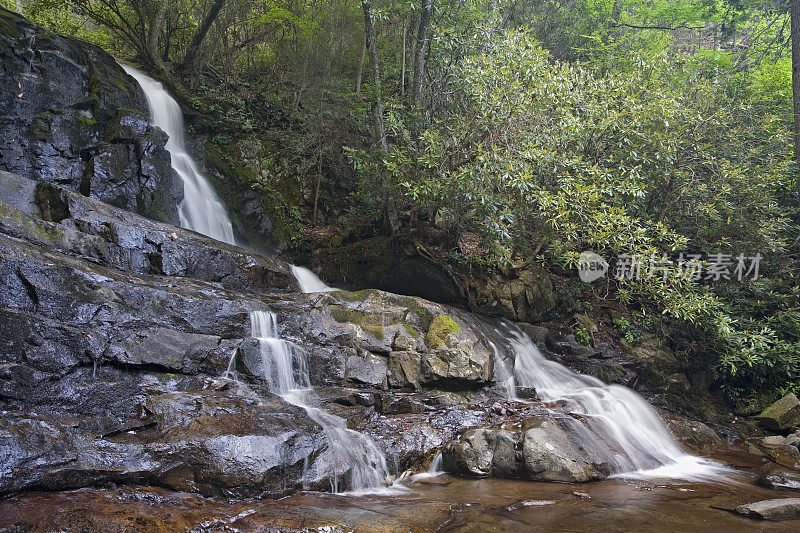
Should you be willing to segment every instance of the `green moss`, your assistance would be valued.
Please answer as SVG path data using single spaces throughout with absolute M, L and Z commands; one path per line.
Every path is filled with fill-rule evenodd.
M 155 220 L 166 222 L 170 222 L 167 215 L 166 211 L 166 207 L 163 198 L 155 198 L 149 207 L 146 216 Z
M 369 289 L 364 289 L 357 291 L 352 292 L 346 291 L 336 291 L 332 294 L 343 300 L 351 302 L 362 302 L 367 300 L 374 290 Z
M 37 184 L 34 195 L 36 203 L 41 211 L 43 220 L 58 223 L 65 219 L 70 217 L 69 205 L 65 199 L 61 196 L 61 192 L 48 183 L 41 182 Z
M 383 340 L 384 336 L 384 330 L 381 316 L 370 314 L 344 306 L 338 305 L 330 305 L 329 311 L 334 320 L 340 323 L 351 323 L 357 325 L 362 329 L 378 340 Z
M 95 126 L 97 121 L 93 116 L 86 117 L 88 116 L 79 115 L 77 118 L 78 122 L 85 128 L 91 128 Z
M 45 140 L 49 138 L 51 129 L 51 116 L 53 113 L 48 109 L 36 115 L 31 123 L 30 129 L 31 133 L 36 139 Z
M 436 348 L 445 345 L 448 335 L 460 332 L 460 327 L 453 319 L 446 315 L 442 314 L 438 314 L 433 319 L 430 325 L 425 339 L 428 346 L 432 348 Z
M 403 322 L 403 324 L 402 324 L 405 329 L 412 337 L 416 338 L 420 336 L 419 332 L 416 329 L 413 325 L 407 322 Z

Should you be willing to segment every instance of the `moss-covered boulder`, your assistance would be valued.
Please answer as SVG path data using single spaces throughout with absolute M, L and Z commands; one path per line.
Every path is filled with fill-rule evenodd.
M 340 385 L 369 382 L 380 386 L 385 381 L 374 372 L 383 372 L 386 384 L 390 388 L 412 390 L 429 388 L 443 390 L 467 391 L 491 386 L 493 378 L 493 352 L 482 324 L 468 318 L 464 312 L 416 298 L 396 295 L 376 290 L 364 290 L 356 292 L 338 291 L 322 295 L 298 296 L 295 304 L 306 310 L 287 309 L 286 322 L 297 328 L 300 341 L 309 347 L 317 359 L 312 367 L 327 369 L 317 376 L 317 382 Z M 326 349 L 333 344 L 342 345 L 358 351 L 358 358 L 348 351 Z
M 788 429 L 794 426 L 800 425 L 800 401 L 794 394 L 789 393 L 771 405 L 756 417 L 760 424 L 767 429 L 777 431 Z

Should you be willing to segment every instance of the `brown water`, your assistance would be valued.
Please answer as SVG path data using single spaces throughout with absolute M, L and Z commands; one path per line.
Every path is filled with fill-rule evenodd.
M 683 531 L 769 531 L 800 532 L 800 520 L 772 523 L 740 517 L 726 510 L 743 503 L 771 498 L 796 497 L 796 493 L 769 490 L 744 483 L 723 485 L 691 484 L 661 484 L 644 481 L 615 479 L 580 485 L 575 485 L 491 479 L 479 480 L 454 479 L 445 476 L 426 483 L 411 483 L 412 492 L 397 496 L 355 496 L 312 493 L 301 493 L 279 500 L 233 502 L 152 488 L 85 489 L 60 493 L 33 493 L 0 502 L 0 528 L 16 526 L 23 530 L 51 531 L 56 530 L 84 531 L 97 530 L 162 531 L 291 531 L 332 526 L 347 531 L 451 531 L 455 532 L 524 531 L 532 530 L 576 532 L 601 531 L 646 531 L 650 532 Z

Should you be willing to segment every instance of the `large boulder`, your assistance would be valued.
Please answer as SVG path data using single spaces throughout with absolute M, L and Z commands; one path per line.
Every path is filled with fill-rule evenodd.
M 286 334 L 311 350 L 312 383 L 322 384 L 368 383 L 412 390 L 428 388 L 469 391 L 493 384 L 493 352 L 482 325 L 462 311 L 411 297 L 399 296 L 375 290 L 366 290 L 351 293 L 343 291 L 295 297 L 283 304 L 276 302 L 275 309 L 282 323 L 288 324 Z M 341 350 L 341 345 L 357 351 Z
M 578 422 L 570 418 L 555 418 L 544 414 L 527 420 L 521 429 L 476 428 L 468 430 L 452 441 L 443 450 L 443 464 L 446 471 L 460 475 L 484 477 L 488 476 L 548 481 L 581 482 L 604 478 L 610 473 L 611 453 L 601 441 L 587 439 L 588 434 Z
M 137 83 L 106 53 L 98 47 L 73 39 L 55 35 L 38 27 L 16 14 L 0 8 L 0 62 L 3 74 L 0 78 L 0 171 L 8 171 L 34 180 L 55 183 L 155 219 L 174 223 L 178 222 L 177 206 L 183 197 L 183 187 L 180 178 L 171 167 L 169 153 L 165 150 L 166 136 L 147 122 L 148 107 L 143 93 Z
M 777 431 L 788 429 L 794 426 L 800 425 L 800 401 L 793 393 L 789 393 L 771 405 L 761 413 L 755 417 L 763 427 L 770 430 Z
M 510 271 L 506 276 L 500 273 L 464 279 L 468 289 L 470 307 L 477 312 L 521 322 L 539 322 L 545 319 L 556 303 L 551 279 L 545 271 L 537 267 L 530 266 L 526 268 Z
M 304 487 L 325 487 L 330 469 L 326 437 L 302 409 L 290 405 L 277 398 L 263 401 L 249 396 L 240 396 L 233 386 L 224 384 L 215 390 L 175 390 L 168 376 L 149 375 L 141 379 L 148 380 L 139 406 L 140 412 L 129 412 L 120 423 L 107 427 L 99 434 L 74 425 L 69 416 L 14 415 L 5 417 L 0 426 L 0 454 L 3 458 L 0 474 L 0 493 L 37 489 L 64 489 L 107 483 L 145 483 L 166 486 L 176 490 L 216 495 L 259 496 L 263 494 L 277 495 Z M 101 376 L 107 380 L 115 374 L 103 370 Z M 135 375 L 121 376 L 117 373 L 116 379 L 126 380 Z

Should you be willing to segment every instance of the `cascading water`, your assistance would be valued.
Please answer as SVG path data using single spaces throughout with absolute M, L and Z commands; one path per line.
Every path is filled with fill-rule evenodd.
M 252 336 L 257 339 L 260 347 L 261 363 L 260 372 L 270 391 L 281 396 L 286 401 L 304 409 L 311 419 L 321 426 L 329 442 L 329 447 L 334 463 L 329 466 L 332 474 L 331 486 L 334 493 L 339 491 L 339 473 L 349 472 L 349 490 L 354 491 L 370 491 L 388 486 L 389 472 L 384 455 L 368 437 L 347 427 L 346 420 L 311 405 L 311 387 L 306 364 L 305 353 L 302 348 L 279 337 L 274 313 L 267 311 L 252 311 L 251 316 Z
M 677 446 L 655 410 L 641 397 L 630 389 L 617 385 L 607 385 L 596 378 L 575 373 L 557 362 L 546 359 L 528 336 L 514 326 L 506 324 L 498 333 L 506 337 L 514 357 L 513 380 L 504 387 L 513 398 L 516 394 L 515 385 L 535 388 L 539 397 L 546 402 L 559 405 L 555 410 L 577 415 L 584 428 L 613 449 L 613 474 L 624 476 L 706 480 L 720 479 L 728 470 L 719 463 L 687 454 Z M 503 366 L 501 358 L 495 358 L 499 365 Z
M 169 137 L 166 148 L 170 153 L 172 167 L 182 179 L 184 187 L 184 198 L 179 207 L 179 214 L 181 226 L 229 244 L 235 244 L 233 227 L 224 206 L 206 178 L 200 171 L 196 162 L 188 153 L 185 145 L 183 115 L 179 105 L 161 83 L 128 65 L 121 65 L 123 69 L 139 83 L 147 99 L 152 123 L 162 129 Z
M 179 214 L 181 226 L 229 244 L 236 244 L 231 221 L 223 204 L 207 179 L 200 171 L 197 162 L 188 154 L 185 144 L 184 121 L 182 112 L 179 105 L 161 83 L 132 67 L 122 64 L 122 68 L 139 83 L 147 99 L 152 123 L 162 129 L 169 137 L 165 148 L 170 152 L 172 167 L 182 179 L 184 187 L 184 198 L 179 208 Z M 292 265 L 292 271 L 303 293 L 336 291 L 336 289 L 329 287 L 307 268 Z
M 328 286 L 308 268 L 292 265 L 291 269 L 294 276 L 297 280 L 302 293 L 328 292 L 338 290 Z

